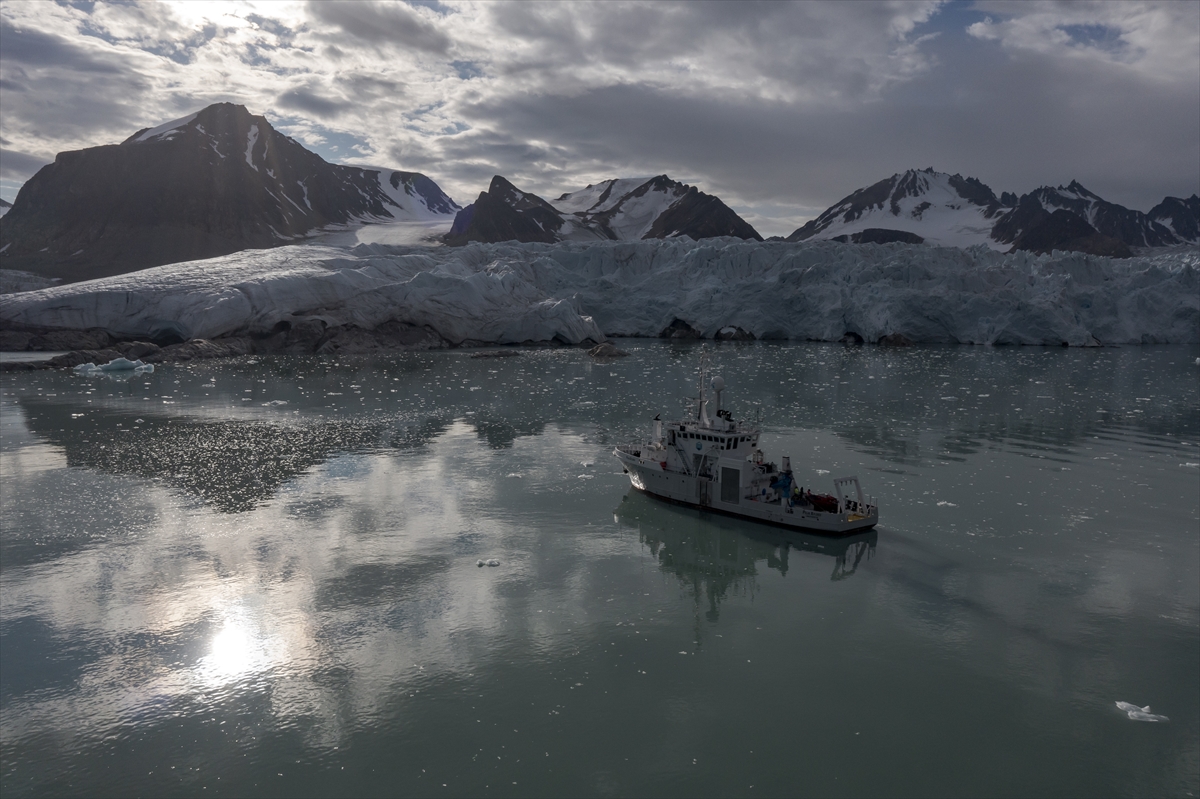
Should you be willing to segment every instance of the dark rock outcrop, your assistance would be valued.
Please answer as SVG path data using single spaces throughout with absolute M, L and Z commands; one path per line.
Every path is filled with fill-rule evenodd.
M 0 219 L 0 267 L 25 271 L 70 282 L 125 273 L 153 266 L 290 243 L 325 225 L 396 218 L 404 205 L 449 214 L 458 208 L 429 178 L 417 173 L 369 169 L 331 164 L 273 128 L 264 117 L 252 115 L 242 106 L 219 102 L 187 118 L 150 130 L 139 131 L 123 143 L 61 153 L 23 185 L 11 210 Z
M 673 339 L 677 340 L 700 339 L 703 337 L 702 333 L 683 320 L 676 318 L 665 328 L 659 333 L 659 338 Z
M 1093 255 L 1123 258 L 1132 257 L 1132 252 L 1122 240 L 1102 234 L 1077 215 L 1064 209 L 1058 209 L 1051 213 L 1041 210 L 1039 215 L 1034 215 L 1025 231 L 1018 236 L 1014 242 L 1013 251 L 1028 251 L 1041 254 L 1057 250 L 1081 252 Z
M 866 243 L 880 244 L 895 243 L 920 244 L 924 243 L 924 238 L 911 232 L 877 228 L 868 228 L 859 232 L 834 237 L 830 240 L 845 243 L 861 244 Z
M 606 342 L 597 345 L 589 350 L 588 353 L 591 357 L 602 358 L 627 357 L 629 353 L 616 347 L 615 345 Z
M 87 330 L 53 330 L 34 334 L 23 349 L 34 351 L 64 351 L 108 348 L 115 339 L 104 330 L 96 329 Z
M 756 338 L 753 333 L 736 326 L 727 326 L 717 331 L 714 335 L 714 340 L 723 341 L 752 341 Z
M 881 346 L 896 347 L 900 347 L 913 346 L 915 343 L 902 334 L 898 333 L 892 333 L 881 337 L 876 344 Z

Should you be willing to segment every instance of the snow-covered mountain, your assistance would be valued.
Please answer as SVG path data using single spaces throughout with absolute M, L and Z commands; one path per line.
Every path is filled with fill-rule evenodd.
M 331 164 L 273 128 L 264 117 L 252 115 L 242 106 L 223 102 L 151 129 L 140 130 L 122 143 L 61 153 L 22 187 L 10 212 L 0 220 L 0 267 L 24 270 L 71 281 L 107 276 L 157 265 L 291 243 L 325 227 L 361 222 L 449 218 L 460 209 L 432 180 L 419 173 Z
M 983 244 L 999 250 L 1001 246 L 990 238 L 992 227 L 1007 205 L 1015 204 L 1016 196 L 1008 195 L 998 198 L 990 188 L 976 179 L 929 170 L 909 170 L 852 193 L 788 236 L 787 241 L 824 240 L 845 236 L 854 242 L 854 235 L 877 230 L 870 239 L 877 243 L 886 242 L 885 230 L 919 236 L 925 243 L 944 246 L 968 247 Z M 893 236 L 896 241 L 912 241 L 911 236 Z
M 502 176 L 495 176 L 486 192 L 482 192 L 474 203 L 460 211 L 445 241 L 459 246 L 468 242 L 535 242 L 656 239 L 685 236 L 694 239 L 728 236 L 762 241 L 761 236 L 718 198 L 704 193 L 693 187 L 660 175 L 652 178 L 611 179 L 561 196 L 551 202 L 517 188 Z
M 1166 227 L 1180 240 L 1187 243 L 1200 244 L 1200 195 L 1194 194 L 1186 199 L 1168 197 L 1149 211 L 1147 215 L 1151 220 Z
M 1045 253 L 1054 249 L 1080 251 L 1098 255 L 1129 257 L 1132 248 L 1160 247 L 1200 241 L 1200 196 L 1187 199 L 1168 198 L 1147 214 L 1106 201 L 1073 180 L 1068 186 L 1044 186 L 1020 197 L 1007 191 L 999 195 L 978 179 L 926 169 L 905 171 L 851 194 L 788 236 L 787 241 L 832 240 L 865 243 L 899 242 L 964 247 L 983 245 L 995 250 L 1026 250 Z

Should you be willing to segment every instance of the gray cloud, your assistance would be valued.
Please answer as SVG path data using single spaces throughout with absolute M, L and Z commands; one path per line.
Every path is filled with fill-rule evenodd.
M 48 67 L 101 74 L 120 74 L 120 66 L 112 63 L 74 42 L 63 37 L 32 29 L 22 29 L 14 26 L 7 20 L 0 17 L 0 48 L 5 62 L 35 67 Z
M 330 99 L 318 95 L 306 88 L 289 89 L 278 97 L 278 105 L 284 108 L 308 112 L 322 118 L 335 117 L 350 105 L 347 101 Z
M 450 48 L 450 38 L 436 26 L 411 7 L 398 3 L 385 3 L 367 2 L 310 2 L 307 9 L 315 21 L 336 27 L 356 39 L 377 44 L 389 44 L 411 48 L 434 54 L 445 54 Z
M 0 149 L 0 177 L 23 181 L 32 175 L 49 162 L 46 158 L 5 148 Z

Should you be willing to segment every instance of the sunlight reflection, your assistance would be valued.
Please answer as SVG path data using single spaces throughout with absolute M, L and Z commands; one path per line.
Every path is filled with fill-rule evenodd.
M 231 682 L 240 677 L 266 668 L 269 662 L 266 639 L 258 636 L 251 622 L 244 613 L 238 612 L 227 617 L 222 627 L 212 639 L 210 653 L 198 663 L 199 676 L 207 683 L 220 684 Z

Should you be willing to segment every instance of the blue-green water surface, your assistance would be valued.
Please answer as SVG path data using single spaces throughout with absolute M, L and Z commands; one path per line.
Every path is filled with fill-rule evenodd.
M 455 351 L 312 359 L 247 359 L 168 366 L 124 381 L 59 372 L 5 373 L 0 390 L 0 782 L 5 797 L 58 795 L 407 796 L 781 796 L 1184 796 L 1200 794 L 1200 381 L 1196 346 L 1101 349 L 866 347 L 767 343 L 707 345 L 734 416 L 761 420 L 768 457 L 790 455 L 800 484 L 828 489 L 833 477 L 856 473 L 882 508 L 879 528 L 844 540 L 806 536 L 660 503 L 633 492 L 610 452 L 615 443 L 646 436 L 653 415 L 678 416 L 695 389 L 699 346 L 629 340 L 631 357 L 599 363 L 577 349 L 528 350 L 502 359 Z M 1114 702 L 1148 705 L 1170 722 L 1134 722 Z

